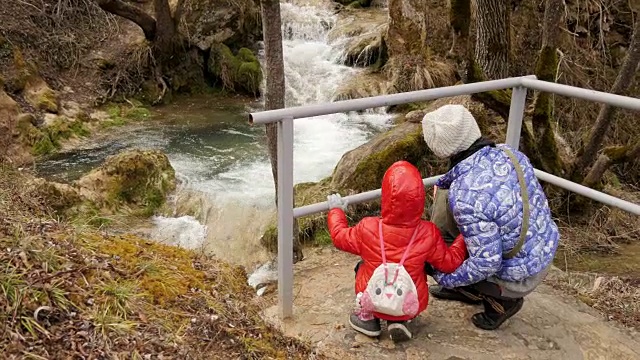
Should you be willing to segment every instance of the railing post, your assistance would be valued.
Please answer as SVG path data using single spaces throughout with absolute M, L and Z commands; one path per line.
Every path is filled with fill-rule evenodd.
M 293 118 L 285 118 L 277 122 L 277 173 L 278 183 L 277 190 L 278 203 L 277 201 L 278 221 L 278 291 L 279 309 L 280 317 L 283 319 L 293 316 L 293 204 L 293 143 L 294 139 L 293 122 Z
M 526 100 L 527 90 L 525 87 L 520 86 L 512 88 L 512 93 L 509 114 L 508 124 L 506 138 L 506 143 L 515 149 L 519 148 L 522 127 Z

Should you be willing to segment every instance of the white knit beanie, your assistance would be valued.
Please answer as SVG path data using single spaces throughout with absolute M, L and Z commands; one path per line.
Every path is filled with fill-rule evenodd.
M 433 111 L 426 113 L 422 121 L 423 135 L 427 145 L 435 155 L 441 158 L 447 158 L 468 149 L 475 141 L 481 137 L 481 132 L 472 114 L 463 105 L 445 105 Z

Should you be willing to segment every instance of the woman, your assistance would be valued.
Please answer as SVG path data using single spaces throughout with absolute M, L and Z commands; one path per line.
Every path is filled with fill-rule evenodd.
M 546 197 L 529 160 L 523 153 L 506 145 L 498 145 L 482 137 L 478 126 L 473 116 L 463 105 L 446 105 L 425 115 L 422 122 L 424 139 L 427 145 L 436 156 L 450 159 L 449 171 L 436 183 L 438 189 L 431 219 L 440 229 L 445 239 L 452 239 L 461 233 L 464 238 L 469 256 L 459 268 L 451 274 L 429 271 L 440 286 L 430 287 L 430 293 L 437 298 L 472 303 L 483 303 L 485 310 L 472 316 L 473 325 L 486 330 L 494 330 L 522 308 L 525 296 L 534 290 L 544 279 L 552 263 L 558 243 L 559 234 L 557 226 L 552 218 Z

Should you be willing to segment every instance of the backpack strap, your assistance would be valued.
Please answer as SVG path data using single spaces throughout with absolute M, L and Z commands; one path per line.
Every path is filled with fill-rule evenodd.
M 418 226 L 414 230 L 414 231 L 410 241 L 406 249 L 396 270 L 393 281 L 387 284 L 394 284 L 397 279 L 399 272 L 399 268 L 403 266 L 404 262 L 405 261 L 409 251 L 417 236 Z M 386 254 L 383 237 L 382 230 L 382 219 L 379 222 L 379 237 L 382 257 L 385 273 L 385 281 L 387 281 L 388 275 L 386 256 Z
M 530 209 L 529 198 L 523 170 L 518 160 L 512 151 L 505 147 L 501 147 L 501 148 L 511 160 L 514 166 L 520 187 L 521 198 L 523 203 L 523 218 L 519 240 L 512 250 L 505 254 L 503 254 L 503 258 L 508 259 L 513 258 L 521 249 L 525 241 L 530 219 Z

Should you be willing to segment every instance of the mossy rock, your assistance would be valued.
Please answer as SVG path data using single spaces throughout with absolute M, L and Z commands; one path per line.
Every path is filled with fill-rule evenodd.
M 258 96 L 260 92 L 260 88 L 263 78 L 263 73 L 260 63 L 251 50 L 242 47 L 235 56 L 229 47 L 223 44 L 218 44 L 212 47 L 208 65 L 209 70 L 222 84 L 223 88 L 235 91 L 239 91 Z
M 423 138 L 421 124 L 403 123 L 378 136 L 357 148 L 344 154 L 334 170 L 332 183 L 335 187 L 352 189 L 361 192 L 379 188 L 385 171 L 396 161 L 403 160 L 416 164 L 430 152 Z
M 107 207 L 117 209 L 122 206 L 139 208 L 141 215 L 151 215 L 164 203 L 166 195 L 175 189 L 176 185 L 175 172 L 166 155 L 158 150 L 144 150 L 135 149 L 125 151 L 110 157 L 99 167 L 77 181 L 76 185 L 92 193 L 93 198 Z
M 108 116 L 108 119 L 101 122 L 101 127 L 106 128 L 124 125 L 130 121 L 140 121 L 148 119 L 152 116 L 150 110 L 145 107 L 141 101 L 133 100 L 128 104 L 122 104 L 112 103 L 106 106 L 105 112 Z
M 37 109 L 47 112 L 56 114 L 59 110 L 59 101 L 58 94 L 47 85 L 45 81 L 38 77 L 30 80 L 25 84 L 24 93 L 25 100 Z

